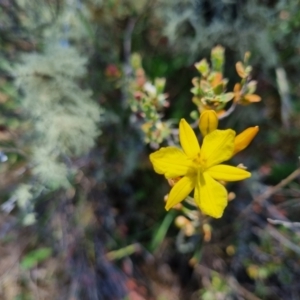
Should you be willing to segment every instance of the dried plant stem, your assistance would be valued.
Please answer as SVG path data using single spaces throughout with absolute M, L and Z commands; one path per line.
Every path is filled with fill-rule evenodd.
M 267 189 L 266 191 L 256 198 L 254 200 L 255 202 L 260 203 L 267 199 L 272 195 L 274 194 L 288 184 L 299 176 L 300 176 L 300 168 L 299 168 L 294 171 L 288 176 L 279 183 L 276 185 Z
M 288 82 L 288 80 L 286 72 L 283 67 L 279 67 L 275 69 L 276 73 L 276 77 L 278 89 L 281 99 L 281 104 L 282 102 L 281 108 L 281 112 L 282 122 L 285 129 L 289 129 L 290 127 L 290 116 L 292 112 L 292 107 L 290 94 L 290 90 Z
M 225 118 L 227 117 L 234 112 L 235 109 L 237 104 L 235 103 L 237 102 L 233 102 L 229 109 L 222 115 L 220 116 L 219 117 L 220 120 Z
M 275 225 L 281 225 L 287 228 L 296 229 L 300 229 L 300 222 L 292 222 L 281 220 L 277 220 L 269 218 L 267 220 L 270 224 Z
M 295 179 L 300 176 L 300 168 L 298 168 L 294 171 L 288 176 L 276 185 L 268 188 L 267 190 L 260 195 L 258 197 L 254 198 L 253 202 L 248 205 L 241 213 L 240 216 L 244 216 L 246 214 L 251 210 L 252 206 L 254 203 L 261 204 L 271 196 L 280 190 L 288 184 Z
M 300 255 L 300 247 L 296 244 L 294 243 L 272 226 L 268 224 L 266 228 L 262 229 L 258 227 L 254 227 L 253 230 L 258 236 L 262 236 L 266 233 L 276 240 L 282 245 Z

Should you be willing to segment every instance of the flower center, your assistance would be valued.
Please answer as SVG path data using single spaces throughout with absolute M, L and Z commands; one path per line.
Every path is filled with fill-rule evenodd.
M 199 153 L 198 153 L 196 157 L 193 160 L 193 161 L 196 165 L 196 168 L 200 170 L 203 173 L 206 168 L 206 164 L 207 160 L 204 156 Z

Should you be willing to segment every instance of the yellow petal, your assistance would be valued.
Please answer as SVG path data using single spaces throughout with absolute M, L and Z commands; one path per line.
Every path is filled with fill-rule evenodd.
M 206 110 L 201 113 L 199 123 L 199 128 L 201 132 L 203 137 L 207 135 L 209 133 L 217 129 L 218 125 L 218 117 L 215 111 L 211 110 Z
M 196 157 L 200 152 L 200 147 L 196 136 L 193 130 L 189 124 L 184 120 L 186 119 L 181 119 L 179 126 L 179 133 L 180 143 L 185 153 L 188 157 L 192 159 Z
M 164 147 L 153 153 L 150 156 L 150 161 L 152 162 L 155 172 L 159 174 L 164 174 L 166 178 L 173 178 L 186 175 L 188 173 L 193 172 L 193 163 L 185 154 L 182 150 L 175 147 Z
M 236 167 L 225 165 L 220 164 L 212 167 L 206 170 L 205 173 L 209 174 L 211 177 L 217 180 L 230 181 L 236 181 L 245 179 L 250 177 L 251 173 L 242 169 Z
M 206 169 L 214 165 L 216 165 L 231 158 L 233 153 L 234 145 L 235 132 L 230 129 L 225 130 L 215 130 L 210 133 L 204 137 L 203 143 L 201 151 L 201 159 L 203 164 Z
M 225 187 L 218 182 L 213 179 L 210 175 L 205 172 L 199 174 L 199 178 L 197 179 L 197 183 L 195 189 L 194 197 L 195 201 L 198 205 L 201 211 L 205 214 L 215 218 L 221 218 L 224 210 L 228 203 L 227 191 L 226 191 Z
M 195 187 L 196 175 L 192 176 L 186 176 L 180 179 L 174 186 L 171 190 L 168 196 L 167 202 L 165 207 L 167 211 L 168 210 L 177 204 L 185 199 Z
M 234 144 L 234 148 L 233 155 L 234 155 L 247 147 L 259 131 L 259 127 L 257 126 L 253 127 L 250 127 L 245 130 L 241 133 L 235 137 Z

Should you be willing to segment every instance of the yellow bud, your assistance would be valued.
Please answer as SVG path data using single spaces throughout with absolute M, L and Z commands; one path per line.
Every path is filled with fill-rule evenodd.
M 215 111 L 213 110 L 206 110 L 201 113 L 199 123 L 199 128 L 202 134 L 202 136 L 206 136 L 209 133 L 217 129 L 218 125 L 218 117 Z
M 179 229 L 180 227 L 180 229 L 184 227 L 189 223 L 191 222 L 185 217 L 183 216 L 177 216 L 175 220 L 175 224 Z
M 236 194 L 233 192 L 229 192 L 228 195 L 228 201 L 231 201 L 235 199 L 236 198 Z
M 189 222 L 189 224 L 188 222 L 184 228 L 184 234 L 189 237 L 193 235 L 195 232 L 195 228 L 191 222 Z
M 203 224 L 202 228 L 203 230 L 204 237 L 204 241 L 209 242 L 211 240 L 212 234 L 212 229 L 210 225 L 208 224 Z
M 251 266 L 248 266 L 246 270 L 250 278 L 254 279 L 258 278 L 259 269 L 258 266 L 254 265 L 249 265 Z
M 234 149 L 233 154 L 234 155 L 247 147 L 259 131 L 259 127 L 257 126 L 253 127 L 250 127 L 245 130 L 241 133 L 235 137 L 234 145 Z
M 235 254 L 236 250 L 234 246 L 232 245 L 230 245 L 226 247 L 226 252 L 229 256 L 233 256 Z

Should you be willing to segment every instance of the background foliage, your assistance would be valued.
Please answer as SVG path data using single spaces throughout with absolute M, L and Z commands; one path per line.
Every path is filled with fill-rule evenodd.
M 298 299 L 300 293 L 299 202 L 300 196 L 298 159 L 300 151 L 299 80 L 299 0 L 260 1 L 162 0 L 142 1 L 126 0 L 54 0 L 48 1 L 0 0 L 0 231 L 0 298 L 5 300 L 58 299 L 172 299 L 292 299 Z M 242 61 L 245 51 L 251 51 L 252 78 L 258 82 L 256 93 L 263 99 L 260 103 L 237 107 L 233 113 L 220 121 L 220 128 L 232 128 L 238 132 L 250 126 L 260 125 L 260 131 L 250 147 L 233 159 L 233 164 L 244 163 L 252 173 L 251 180 L 226 186 L 232 198 L 221 220 L 202 218 L 200 224 L 193 223 L 193 215 L 184 216 L 177 209 L 165 213 L 163 200 L 169 189 L 167 181 L 153 172 L 148 156 L 158 145 L 147 138 L 143 115 L 131 107 L 138 79 L 149 83 L 147 93 L 155 88 L 160 98 L 158 119 L 162 121 L 165 136 L 157 142 L 164 146 L 171 141 L 166 138 L 182 117 L 193 123 L 191 112 L 198 109 L 192 101 L 192 78 L 199 75 L 193 64 L 204 58 L 209 59 L 211 49 L 218 44 L 224 46 L 226 62 L 224 70 L 230 92 L 239 78 L 235 71 L 235 62 Z

